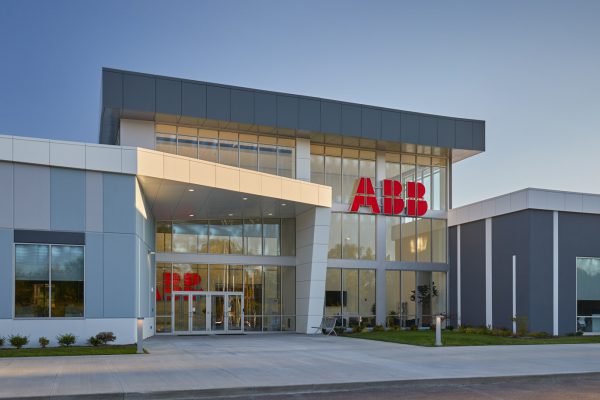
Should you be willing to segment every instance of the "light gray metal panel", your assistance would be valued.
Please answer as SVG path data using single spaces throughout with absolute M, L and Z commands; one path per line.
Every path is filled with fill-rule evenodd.
M 12 318 L 13 290 L 13 251 L 13 230 L 9 229 L 0 229 L 0 319 Z
M 103 177 L 101 172 L 86 171 L 86 193 L 85 197 L 86 205 L 86 224 L 85 231 L 102 232 L 103 230 Z
M 299 114 L 298 129 L 303 130 L 316 132 L 320 131 L 320 124 L 321 120 L 320 113 L 320 103 L 318 100 L 301 98 L 299 100 Z
M 473 121 L 473 148 L 476 150 L 481 150 L 481 151 L 485 150 L 485 121 Z
M 84 231 L 86 227 L 86 171 L 60 168 L 51 168 L 50 173 L 51 184 L 50 185 L 50 204 L 51 230 L 74 231 Z
M 381 136 L 381 111 L 378 109 L 370 107 L 362 107 L 362 137 L 372 139 L 379 139 Z
M 401 126 L 401 113 L 399 112 L 383 110 L 382 113 L 382 127 L 381 138 L 384 140 L 394 141 L 396 142 L 401 140 L 401 136 L 400 132 Z
M 277 98 L 277 126 L 281 128 L 293 129 L 297 129 L 298 125 L 298 97 L 278 95 Z
M 182 95 L 182 85 L 180 80 L 157 78 L 156 81 L 156 112 L 158 113 L 169 114 L 178 117 L 181 115 Z
M 230 121 L 230 90 L 226 88 L 218 86 L 207 85 L 207 118 L 217 120 Z
M 454 148 L 455 126 L 455 120 L 448 118 L 439 118 L 437 122 L 437 144 L 439 147 Z
M 473 149 L 472 128 L 472 122 L 470 121 L 456 120 L 455 143 L 455 147 L 462 149 Z
M 0 188 L 3 188 L 0 191 L 0 227 L 8 228 L 12 228 L 14 223 L 13 182 L 14 171 L 12 163 L 8 163 L 0 162 Z
M 360 106 L 356 105 L 348 104 L 342 104 L 341 109 L 341 119 L 342 127 L 341 129 L 344 134 L 359 137 L 361 136 L 362 122 L 362 115 Z
M 35 229 L 50 230 L 50 168 L 48 167 L 19 164 L 14 164 L 14 218 L 15 228 L 24 229 Z
M 421 116 L 419 123 L 419 139 L 417 143 L 430 146 L 437 146 L 437 124 L 435 118 L 428 116 Z
M 104 276 L 104 246 L 102 233 L 98 233 L 86 232 L 85 260 L 85 318 L 103 318 Z
M 419 131 L 419 119 L 418 115 L 410 113 L 401 112 L 401 140 L 406 143 L 418 143 Z
M 140 316 L 149 317 L 154 315 L 150 315 L 149 305 L 151 278 L 150 280 L 151 272 L 151 256 L 149 253 L 149 248 L 147 248 L 144 242 L 139 237 L 136 239 L 137 243 L 137 253 L 136 257 L 139 264 L 139 296 L 138 300 L 140 307 Z
M 136 235 L 132 234 L 122 234 L 104 233 L 103 263 L 104 267 L 103 276 L 103 309 L 105 318 L 129 318 L 136 317 L 136 256 L 137 248 Z
M 103 106 L 106 107 L 123 108 L 123 84 L 122 73 L 110 71 L 103 70 L 102 75 L 102 96 Z
M 136 226 L 135 219 L 135 177 L 126 175 L 108 174 L 103 174 L 103 228 L 104 232 L 122 233 L 135 233 Z
M 244 90 L 232 89 L 231 92 L 231 120 L 237 122 L 247 124 L 254 124 L 254 96 L 253 92 Z
M 124 109 L 133 113 L 134 114 L 153 114 L 155 111 L 155 79 L 150 77 L 133 74 L 123 74 L 123 97 Z
M 259 125 L 268 126 L 275 126 L 277 118 L 276 103 L 276 96 L 272 94 L 266 93 L 254 92 L 255 106 L 255 123 Z
M 206 118 L 206 85 L 197 83 L 186 82 L 182 82 L 182 116 L 189 118 L 197 118 L 201 119 Z
M 341 104 L 337 102 L 327 101 L 322 100 L 321 103 L 321 131 L 328 133 L 341 133 Z

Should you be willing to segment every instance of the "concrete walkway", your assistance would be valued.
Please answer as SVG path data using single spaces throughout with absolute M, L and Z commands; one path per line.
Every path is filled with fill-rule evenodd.
M 357 339 L 289 334 L 192 337 L 153 337 L 144 343 L 150 354 L 144 355 L 87 356 L 71 357 L 17 358 L 0 358 L 0 397 L 53 396 L 96 394 L 113 394 L 121 398 L 125 394 L 146 393 L 148 398 L 151 392 L 188 391 L 258 387 L 389 381 L 465 378 L 600 372 L 600 344 L 495 346 L 426 348 Z

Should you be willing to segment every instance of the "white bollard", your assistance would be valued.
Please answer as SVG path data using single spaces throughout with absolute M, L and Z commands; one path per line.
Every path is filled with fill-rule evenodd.
M 143 328 L 144 318 L 140 316 L 137 320 L 137 354 L 143 354 Z
M 441 328 L 442 316 L 440 315 L 436 315 L 436 333 L 435 346 L 442 346 L 441 335 Z

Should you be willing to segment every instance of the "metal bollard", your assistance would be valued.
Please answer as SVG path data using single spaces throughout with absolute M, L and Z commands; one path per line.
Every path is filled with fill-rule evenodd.
M 442 346 L 441 335 L 441 328 L 442 316 L 440 315 L 436 315 L 436 333 L 435 346 Z

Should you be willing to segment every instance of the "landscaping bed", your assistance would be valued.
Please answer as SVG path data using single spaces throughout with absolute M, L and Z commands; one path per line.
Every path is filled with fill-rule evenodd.
M 95 355 L 135 354 L 137 349 L 136 345 L 110 345 L 108 346 L 80 346 L 58 347 L 37 348 L 5 349 L 0 349 L 0 358 L 7 357 L 32 357 L 55 356 L 72 356 Z

